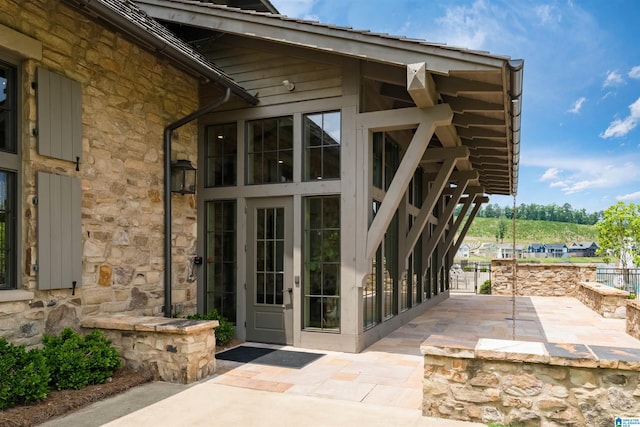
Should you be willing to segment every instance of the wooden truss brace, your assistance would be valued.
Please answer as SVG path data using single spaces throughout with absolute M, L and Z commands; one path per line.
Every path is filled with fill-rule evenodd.
M 439 242 L 440 242 L 446 228 L 449 223 L 449 219 L 453 216 L 454 211 L 470 180 L 478 179 L 478 171 L 466 171 L 459 174 L 467 174 L 468 176 L 460 181 L 453 194 L 447 204 L 444 212 L 438 219 L 438 224 L 433 231 L 433 232 L 428 238 L 425 250 L 423 254 L 427 259 L 430 258 Z
M 443 243 L 444 251 L 442 261 L 444 258 L 449 251 L 454 239 L 457 232 L 460 228 L 471 205 L 475 200 L 480 198 L 483 191 L 482 187 L 474 187 L 469 189 L 468 194 L 458 215 L 453 225 L 447 231 L 446 236 Z
M 366 259 L 371 260 L 380 244 L 389 225 L 404 196 L 408 186 L 422 158 L 437 127 L 449 125 L 454 117 L 450 108 L 445 103 L 430 108 L 422 109 L 423 116 L 409 145 L 396 172 L 377 213 L 368 230 L 366 248 Z M 375 126 L 372 122 L 368 129 L 378 128 L 384 130 L 379 123 Z M 395 123 L 396 129 L 401 123 Z M 366 115 L 369 119 L 373 116 Z M 383 121 L 385 116 L 380 117 Z
M 446 186 L 454 174 L 461 174 L 465 172 L 453 172 L 458 160 L 468 158 L 468 150 L 464 147 L 455 147 L 447 149 L 438 149 L 439 153 L 448 152 L 450 156 L 446 157 L 437 174 L 431 182 L 431 188 L 424 199 L 420 210 L 413 224 L 406 237 L 404 256 L 405 260 L 412 251 L 430 218 L 435 207 L 443 192 L 447 190 Z
M 476 197 L 475 204 L 473 209 L 468 217 L 466 222 L 459 234 L 458 238 L 454 244 L 451 251 L 452 253 L 456 253 L 459 249 L 475 217 L 483 203 L 486 203 L 490 200 L 486 197 Z

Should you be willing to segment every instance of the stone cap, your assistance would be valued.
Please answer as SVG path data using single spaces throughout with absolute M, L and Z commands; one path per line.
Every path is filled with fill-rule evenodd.
M 627 297 L 629 294 L 629 292 L 605 285 L 595 282 L 579 282 L 580 286 L 590 289 L 602 295 L 607 296 L 622 296 Z
M 87 317 L 81 320 L 81 326 L 87 328 L 93 328 L 109 330 L 137 331 L 142 332 L 156 332 L 178 334 L 191 334 L 202 330 L 215 328 L 219 326 L 218 320 L 193 320 L 177 318 L 156 317 L 144 316 L 135 316 L 119 314 L 108 316 Z
M 640 371 L 640 348 L 624 348 L 579 344 L 532 342 L 481 338 L 474 342 L 469 340 L 439 335 L 431 335 L 422 344 L 420 348 L 423 355 L 428 356 L 441 356 L 453 358 L 493 360 L 547 364 L 552 365 L 591 368 L 606 368 L 636 371 Z

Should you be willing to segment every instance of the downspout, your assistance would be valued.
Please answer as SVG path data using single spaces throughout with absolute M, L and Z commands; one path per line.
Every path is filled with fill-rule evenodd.
M 172 207 L 171 198 L 171 154 L 172 132 L 178 128 L 212 111 L 229 100 L 231 93 L 231 88 L 227 87 L 225 95 L 219 99 L 186 116 L 185 117 L 170 124 L 164 130 L 164 220 L 165 230 L 164 249 L 165 261 L 164 290 L 165 296 L 163 309 L 165 317 L 171 317 L 172 299 L 171 295 L 172 289 L 171 283 L 172 279 L 172 234 L 171 211 Z

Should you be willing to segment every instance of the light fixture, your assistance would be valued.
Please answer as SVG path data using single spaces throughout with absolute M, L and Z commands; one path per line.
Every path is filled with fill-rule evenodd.
M 171 192 L 174 192 L 182 194 L 195 194 L 196 190 L 196 170 L 189 160 L 180 159 L 171 164 Z
M 283 80 L 282 83 L 286 90 L 287 89 L 289 91 L 293 91 L 295 88 L 295 84 L 289 80 Z

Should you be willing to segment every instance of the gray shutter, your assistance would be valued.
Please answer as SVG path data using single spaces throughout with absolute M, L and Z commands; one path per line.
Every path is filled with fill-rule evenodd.
M 37 102 L 38 136 L 38 151 L 41 155 L 74 162 L 82 160 L 82 124 L 81 85 L 77 82 L 42 68 L 37 69 Z
M 81 226 L 81 196 L 80 179 L 72 177 L 56 175 L 42 172 L 38 172 L 37 176 L 38 196 L 37 212 L 38 226 L 37 235 L 38 261 L 38 286 L 39 290 L 72 288 L 74 280 L 79 288 L 82 281 L 82 249 Z

